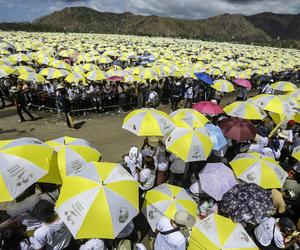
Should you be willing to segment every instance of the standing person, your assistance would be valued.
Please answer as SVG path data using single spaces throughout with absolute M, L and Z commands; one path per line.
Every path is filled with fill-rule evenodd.
M 181 82 L 177 81 L 179 82 L 175 82 L 177 83 L 172 85 L 174 86 L 171 87 L 171 97 L 170 95 L 171 101 L 171 110 L 173 111 L 177 110 L 177 107 L 179 103 L 182 99 L 182 91 Z
M 12 86 L 10 90 L 12 94 L 11 96 L 14 102 L 17 109 L 17 112 L 20 118 L 19 122 L 23 122 L 26 121 L 22 113 L 22 111 L 28 115 L 33 122 L 35 119 L 35 117 L 28 111 L 23 97 L 19 89 L 15 86 Z
M 192 85 L 187 85 L 185 89 L 184 100 L 185 98 L 185 104 L 184 108 L 190 108 L 192 107 L 192 103 L 194 96 L 194 90 Z
M 57 95 L 59 108 L 63 111 L 66 117 L 66 121 L 67 125 L 70 129 L 74 129 L 73 117 L 71 115 L 71 103 L 69 99 L 68 94 L 65 88 L 60 84 L 58 84 L 56 90 L 57 88 Z

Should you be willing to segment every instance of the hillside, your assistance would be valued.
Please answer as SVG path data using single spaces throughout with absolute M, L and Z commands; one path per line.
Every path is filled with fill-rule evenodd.
M 154 16 L 147 16 L 135 15 L 128 12 L 120 14 L 101 12 L 85 7 L 72 7 L 61 10 L 40 18 L 30 23 L 4 23 L 0 24 L 0 28 L 4 30 L 13 29 L 45 31 L 88 32 L 97 33 L 126 34 L 160 36 L 190 38 L 221 41 L 232 41 L 249 43 L 272 44 L 290 46 L 291 43 L 295 46 L 300 42 L 292 40 L 300 40 L 300 14 L 296 15 L 288 15 L 268 13 L 263 13 L 251 16 L 235 15 L 226 14 L 206 19 L 198 20 L 188 20 Z

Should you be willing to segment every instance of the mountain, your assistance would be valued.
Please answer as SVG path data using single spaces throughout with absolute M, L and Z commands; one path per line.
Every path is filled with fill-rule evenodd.
M 175 37 L 190 38 L 208 40 L 251 43 L 264 44 L 272 44 L 280 46 L 300 46 L 300 14 L 296 15 L 267 13 L 262 13 L 250 16 L 225 14 L 206 19 L 196 20 L 188 20 L 165 17 L 135 15 L 129 12 L 120 14 L 105 12 L 101 12 L 85 7 L 70 7 L 35 20 L 31 23 L 4 23 L 0 24 L 0 29 L 6 30 L 13 29 L 44 31 L 86 32 L 116 34 L 127 34 L 157 36 Z

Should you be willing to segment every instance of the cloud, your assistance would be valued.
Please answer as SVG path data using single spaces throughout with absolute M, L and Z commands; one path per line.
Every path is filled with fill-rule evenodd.
M 205 18 L 225 13 L 242 14 L 248 15 L 263 12 L 287 13 L 296 14 L 300 13 L 300 0 L 26 0 L 26 5 L 24 0 L 0 0 L 0 21 L 7 21 L 5 20 L 16 21 L 25 19 L 32 20 L 36 18 L 67 7 L 76 6 L 83 6 L 92 8 L 99 11 L 115 12 L 119 13 L 128 11 L 136 14 L 149 15 L 169 16 L 179 18 L 198 19 Z

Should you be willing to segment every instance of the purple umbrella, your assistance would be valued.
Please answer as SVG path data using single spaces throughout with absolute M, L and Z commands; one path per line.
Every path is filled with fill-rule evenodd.
M 228 167 L 222 163 L 210 163 L 205 166 L 205 167 L 199 174 L 201 189 L 216 200 L 218 201 L 222 200 L 223 195 L 234 186 L 238 184 L 235 178 L 233 171 Z

